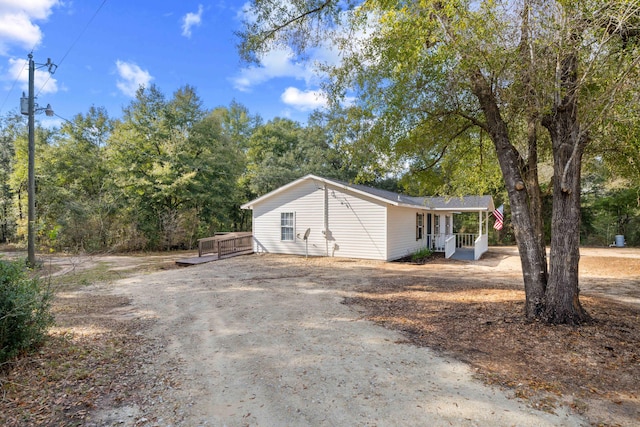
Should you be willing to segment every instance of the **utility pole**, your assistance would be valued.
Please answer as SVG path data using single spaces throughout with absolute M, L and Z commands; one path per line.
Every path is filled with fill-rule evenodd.
M 34 116 L 35 112 L 34 85 L 35 65 L 32 53 L 29 53 L 28 84 L 28 240 L 27 244 L 28 254 L 28 265 L 32 268 L 36 266 L 35 253 L 35 133 Z
M 36 112 L 44 111 L 48 117 L 54 114 L 49 103 L 45 109 L 36 108 L 34 89 L 34 81 L 36 65 L 33 59 L 32 53 L 29 53 L 28 84 L 28 92 L 27 111 L 24 110 L 23 102 L 21 102 L 21 113 L 28 115 L 28 217 L 28 238 L 27 245 L 28 257 L 27 261 L 29 266 L 33 268 L 36 264 L 35 251 L 35 149 L 35 121 L 34 116 Z M 54 74 L 56 67 L 49 58 L 47 64 L 37 64 L 41 67 L 48 67 L 49 73 Z M 24 101 L 24 95 L 21 101 Z

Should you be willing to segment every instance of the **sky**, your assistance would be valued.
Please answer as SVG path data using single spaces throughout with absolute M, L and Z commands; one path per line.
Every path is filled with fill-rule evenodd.
M 212 109 L 235 101 L 246 106 L 251 114 L 259 114 L 265 121 L 277 117 L 286 117 L 304 123 L 314 109 L 323 107 L 326 101 L 319 89 L 319 79 L 310 65 L 315 58 L 307 63 L 294 62 L 287 51 L 273 52 L 264 58 L 260 66 L 242 63 L 237 50 L 238 39 L 234 32 L 240 30 L 246 7 L 245 1 L 219 0 L 210 2 L 186 0 L 178 1 L 156 0 L 0 0 L 0 116 L 19 110 L 21 94 L 28 91 L 28 54 L 32 51 L 35 64 L 46 64 L 49 58 L 57 67 L 52 75 L 46 66 L 37 69 L 35 77 L 36 102 L 40 108 L 50 104 L 56 115 L 49 119 L 43 114 L 36 117 L 45 126 L 59 125 L 63 119 L 71 120 L 76 114 L 86 114 L 91 106 L 105 107 L 111 118 L 121 118 L 123 108 L 130 104 L 138 87 L 154 84 L 168 97 L 185 85 L 194 86 L 206 109 Z M 319 58 L 331 56 L 326 52 L 314 52 Z

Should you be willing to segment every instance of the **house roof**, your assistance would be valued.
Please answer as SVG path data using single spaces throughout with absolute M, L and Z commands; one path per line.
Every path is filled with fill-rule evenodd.
M 426 210 L 459 211 L 492 211 L 495 209 L 491 195 L 475 196 L 451 197 L 414 197 L 367 186 L 355 184 L 350 184 L 342 181 L 315 176 L 310 174 L 272 191 L 241 206 L 242 209 L 252 209 L 254 205 L 263 201 L 292 187 L 305 180 L 311 180 L 335 186 L 396 206 L 400 206 L 418 208 Z

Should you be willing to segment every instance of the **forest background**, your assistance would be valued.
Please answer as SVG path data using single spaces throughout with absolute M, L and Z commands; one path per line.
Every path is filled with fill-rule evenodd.
M 328 111 L 315 111 L 304 125 L 286 118 L 277 118 L 266 122 L 237 102 L 211 109 L 204 106 L 194 87 L 184 85 L 169 96 L 153 86 L 139 89 L 135 99 L 123 109 L 120 119 L 112 119 L 104 108 L 93 107 L 57 128 L 36 127 L 36 186 L 37 244 L 40 252 L 79 251 L 87 252 L 191 249 L 199 239 L 222 231 L 251 230 L 251 212 L 240 209 L 241 204 L 309 173 L 417 196 L 491 194 L 498 205 L 508 201 L 493 145 L 482 131 L 450 139 L 441 151 L 388 150 L 369 113 L 355 106 L 336 106 Z M 581 244 L 599 246 L 612 245 L 615 235 L 624 235 L 627 245 L 640 246 L 640 150 L 636 144 L 615 145 L 609 153 L 586 153 L 583 167 Z M 27 220 L 27 146 L 28 134 L 26 117 L 14 112 L 0 118 L 0 242 L 26 246 Z M 546 232 L 550 231 L 552 166 L 550 150 L 541 150 L 541 175 L 543 202 Z M 507 202 L 505 229 L 491 233 L 490 244 L 514 244 Z M 456 216 L 455 231 L 476 230 L 475 217 Z M 640 126 L 640 118 L 629 129 L 629 133 Z

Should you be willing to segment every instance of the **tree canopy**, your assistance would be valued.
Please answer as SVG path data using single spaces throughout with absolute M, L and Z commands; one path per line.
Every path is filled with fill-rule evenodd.
M 247 59 L 256 60 L 269 49 L 287 47 L 302 57 L 309 49 L 327 43 L 339 51 L 340 62 L 322 67 L 327 76 L 326 88 L 336 104 L 347 94 L 355 96 L 357 105 L 372 115 L 371 137 L 388 154 L 408 158 L 411 165 L 436 163 L 459 146 L 471 148 L 485 135 L 491 139 L 509 198 L 512 222 L 521 257 L 527 299 L 525 312 L 528 318 L 560 323 L 580 323 L 590 319 L 579 303 L 578 278 L 580 204 L 582 159 L 588 147 L 592 156 L 602 152 L 606 142 L 599 140 L 604 135 L 618 139 L 618 131 L 609 123 L 616 118 L 611 111 L 637 97 L 640 3 L 636 1 L 509 1 L 427 0 L 411 2 L 367 1 L 362 2 L 322 1 L 293 1 L 275 8 L 271 1 L 254 0 L 242 36 L 241 50 Z M 553 171 L 550 186 L 553 202 L 550 264 L 546 258 L 539 168 L 546 161 Z M 468 168 L 468 179 L 488 173 L 486 168 Z

